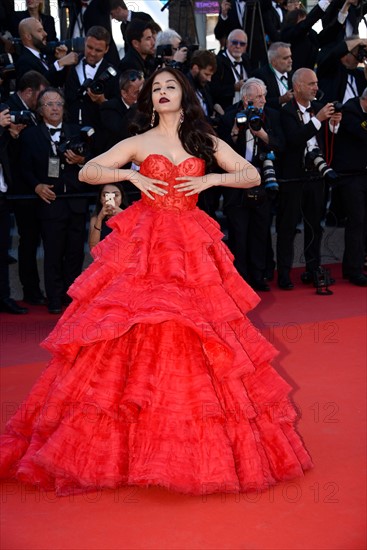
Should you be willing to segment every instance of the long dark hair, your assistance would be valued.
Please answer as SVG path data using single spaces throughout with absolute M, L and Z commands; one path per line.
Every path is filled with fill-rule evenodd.
M 146 81 L 138 97 L 136 115 L 130 127 L 131 134 L 140 134 L 145 132 L 151 128 L 151 121 L 153 109 L 152 94 L 152 88 L 153 82 L 159 74 L 166 72 L 170 73 L 178 82 L 182 90 L 182 100 L 181 104 L 184 112 L 184 119 L 178 130 L 178 135 L 183 147 L 190 155 L 201 158 L 206 162 L 208 168 L 215 163 L 214 155 L 215 147 L 215 142 L 212 136 L 216 135 L 213 129 L 206 120 L 201 106 L 192 87 L 184 74 L 179 70 L 166 67 L 158 70 Z M 156 113 L 154 126 L 157 126 L 160 114 Z

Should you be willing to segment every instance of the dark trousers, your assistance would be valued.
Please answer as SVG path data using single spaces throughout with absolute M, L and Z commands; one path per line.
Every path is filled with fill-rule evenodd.
M 41 224 L 38 215 L 37 208 L 38 200 L 14 200 L 13 209 L 15 216 L 19 235 L 18 258 L 18 264 L 19 276 L 23 289 L 24 297 L 35 298 L 39 297 L 41 293 L 37 262 L 37 251 L 41 238 Z
M 279 277 L 288 277 L 293 263 L 294 249 L 294 239 L 297 225 L 301 216 L 304 223 L 304 254 L 306 265 L 306 270 L 311 272 L 318 268 L 321 262 L 320 257 L 321 240 L 323 231 L 321 226 L 321 222 L 323 213 L 324 191 L 324 182 L 321 180 L 306 180 L 306 181 L 283 183 L 280 188 L 276 226 L 277 230 L 277 268 Z
M 263 280 L 267 263 L 267 258 L 269 227 L 270 222 L 271 202 L 266 198 L 263 204 L 255 206 L 250 206 L 246 205 L 238 207 L 234 206 L 226 206 L 225 213 L 227 218 L 228 230 L 228 245 L 235 258 L 234 263 L 235 267 L 243 278 L 250 282 L 259 281 Z
M 338 188 L 346 212 L 347 218 L 345 228 L 345 248 L 343 258 L 343 274 L 346 276 L 356 276 L 362 274 L 363 270 L 367 227 L 367 178 L 365 174 L 341 179 Z
M 0 193 L 0 299 L 9 298 L 10 294 L 9 277 L 8 254 L 8 247 L 11 224 L 9 207 L 4 195 Z
M 57 301 L 61 300 L 69 287 L 75 279 L 81 273 L 84 259 L 84 246 L 86 234 L 86 213 L 78 214 L 69 210 L 69 212 L 65 212 L 63 216 L 56 219 L 52 219 L 42 220 L 42 237 L 44 248 L 44 273 L 46 294 L 49 301 Z

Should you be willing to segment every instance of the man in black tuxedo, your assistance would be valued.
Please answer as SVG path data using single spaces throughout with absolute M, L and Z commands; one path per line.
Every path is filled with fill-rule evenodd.
M 78 126 L 63 122 L 64 106 L 64 99 L 61 91 L 53 88 L 47 88 L 39 94 L 37 110 L 43 122 L 38 125 L 24 130 L 21 135 L 23 170 L 24 181 L 38 197 L 38 213 L 41 223 L 41 229 L 44 252 L 44 266 L 45 286 L 50 313 L 60 313 L 64 304 L 70 301 L 66 293 L 69 286 L 81 272 L 83 263 L 86 221 L 88 200 L 82 197 L 75 198 L 71 197 L 63 198 L 63 195 L 72 195 L 87 190 L 87 186 L 78 180 L 79 167 L 86 158 L 71 148 L 62 153 L 59 146 L 74 137 L 80 138 L 80 130 Z
M 13 201 L 13 210 L 15 215 L 19 237 L 18 254 L 18 266 L 19 278 L 23 288 L 24 301 L 33 305 L 42 305 L 46 303 L 45 299 L 41 291 L 37 262 L 37 251 L 41 238 L 41 227 L 37 212 L 37 200 L 17 199 Z M 24 110 L 30 111 L 34 114 L 33 125 L 37 124 L 36 113 L 36 107 L 39 94 L 49 85 L 48 81 L 39 73 L 35 71 L 30 71 L 21 77 L 17 91 L 8 98 L 7 103 L 10 110 L 18 112 Z M 23 162 L 19 137 L 26 126 L 19 124 L 10 125 L 11 146 L 9 147 L 10 167 L 12 177 L 9 192 L 14 195 L 30 195 L 30 190 L 23 180 L 21 167 Z
M 83 126 L 92 126 L 95 131 L 95 143 L 94 154 L 100 152 L 101 129 L 100 126 L 100 113 L 99 108 L 102 103 L 118 94 L 118 85 L 117 72 L 111 64 L 106 61 L 105 56 L 108 50 L 110 41 L 110 34 L 104 27 L 98 26 L 89 28 L 85 43 L 84 56 L 75 67 L 70 70 L 65 87 L 65 98 L 70 121 Z M 92 81 L 98 81 L 101 75 L 105 75 L 111 70 L 111 75 L 116 74 L 105 81 L 101 89 L 101 93 L 97 93 L 93 92 L 90 86 Z
M 279 110 L 281 106 L 290 101 L 293 97 L 291 81 L 292 75 L 292 57 L 290 44 L 282 42 L 275 42 L 269 47 L 268 54 L 269 63 L 254 71 L 251 76 L 258 78 L 264 82 L 267 88 L 267 104 L 272 107 Z
M 44 30 L 42 25 L 36 18 L 26 18 L 21 21 L 19 25 L 19 33 L 22 43 L 22 50 L 16 64 L 16 77 L 18 83 L 21 76 L 32 69 L 41 73 L 53 86 L 62 86 L 66 77 L 65 66 L 75 65 L 78 61 L 78 55 L 74 52 L 67 53 L 67 47 L 62 45 L 56 48 L 55 53 L 56 62 L 50 63 L 48 58 L 44 57 L 42 52 L 47 43 L 47 34 Z
M 155 46 L 154 28 L 151 23 L 138 19 L 136 19 L 130 23 L 126 33 L 126 41 L 129 46 L 127 52 L 118 67 L 120 72 L 130 69 L 134 69 L 143 72 L 146 79 L 154 72 L 155 68 L 154 62 Z
M 332 0 L 322 19 L 323 28 L 325 28 L 338 17 L 342 25 L 338 33 L 334 37 L 335 42 L 339 42 L 343 40 L 347 37 L 355 36 L 359 34 L 359 26 L 367 12 L 367 3 L 363 0 Z
M 112 18 L 120 22 L 121 22 L 121 31 L 125 44 L 125 50 L 126 48 L 126 32 L 130 22 L 136 19 L 153 22 L 152 17 L 148 14 L 144 12 L 137 11 L 133 11 L 128 8 L 126 4 L 123 0 L 110 0 L 110 14 Z
M 65 38 L 86 37 L 90 28 L 98 25 L 103 27 L 111 34 L 110 46 L 106 56 L 107 61 L 116 66 L 118 65 L 120 59 L 116 45 L 112 38 L 112 31 L 110 13 L 110 5 L 109 0 L 73 0 L 68 8 L 69 14 L 69 26 L 67 30 Z
M 317 69 L 317 73 L 320 88 L 324 93 L 323 102 L 334 101 L 338 101 L 344 103 L 349 99 L 353 97 L 359 97 L 367 83 L 367 65 L 364 63 L 364 69 L 360 69 L 358 66 L 363 60 L 363 56 L 359 60 L 359 51 L 364 49 L 367 52 L 367 39 L 357 38 L 348 38 L 330 47 L 327 47 L 320 52 Z
M 276 187 L 269 182 L 265 182 L 263 169 L 265 157 L 272 152 L 278 154 L 285 149 L 285 141 L 280 123 L 280 113 L 266 106 L 266 87 L 260 79 L 251 78 L 243 84 L 241 91 L 242 100 L 236 104 L 227 109 L 218 130 L 219 135 L 241 155 L 255 165 L 262 174 L 262 183 L 251 200 L 252 190 L 249 194 L 245 189 L 222 188 L 224 200 L 223 207 L 227 218 L 229 233 L 229 246 L 235 257 L 235 266 L 244 279 L 256 290 L 265 291 L 271 290 L 265 279 L 267 267 L 273 259 L 270 230 L 271 214 L 273 197 L 271 193 L 276 194 Z M 259 112 L 252 123 L 240 124 L 236 115 L 248 109 L 250 101 Z
M 266 62 L 266 46 L 264 33 L 261 23 L 262 15 L 271 5 L 270 0 L 256 0 L 256 2 L 243 0 L 222 0 L 220 7 L 220 12 L 214 32 L 216 38 L 223 48 L 228 36 L 233 29 L 240 29 L 244 30 L 249 38 L 250 49 L 249 52 L 253 66 L 256 67 Z
M 338 186 L 342 202 L 345 208 L 347 218 L 345 228 L 345 248 L 343 258 L 343 276 L 353 284 L 360 286 L 367 286 L 367 276 L 363 273 L 363 269 L 367 232 L 367 161 L 366 157 L 367 145 L 367 88 L 365 88 L 360 97 L 348 100 L 344 105 L 342 111 L 343 116 L 336 140 L 332 166 L 339 173 L 349 175 L 342 176 L 338 182 Z
M 297 223 L 302 215 L 304 222 L 304 253 L 306 265 L 306 271 L 301 277 L 303 284 L 312 283 L 314 279 L 314 273 L 320 265 L 320 252 L 322 233 L 321 221 L 324 207 L 324 178 L 311 159 L 309 153 L 319 149 L 322 155 L 324 147 L 323 140 L 326 130 L 336 133 L 341 119 L 341 113 L 336 112 L 333 104 L 329 103 L 324 106 L 314 100 L 318 90 L 318 84 L 316 75 L 311 69 L 301 68 L 294 73 L 292 80 L 294 99 L 286 104 L 281 110 L 281 122 L 286 139 L 286 150 L 281 160 L 282 179 L 286 181 L 280 182 L 279 200 L 277 216 L 277 254 L 278 286 L 284 290 L 291 290 L 294 286 L 290 278 L 290 272 L 293 261 L 293 246 Z
M 267 36 L 270 43 L 277 42 L 281 40 L 281 28 L 285 17 L 287 13 L 287 11 L 284 6 L 284 0 L 272 0 L 271 2 L 264 11 L 263 15 L 263 19 L 265 31 Z
M 9 137 L 6 130 L 10 126 L 11 118 L 8 108 L 3 108 L 0 112 L 0 312 L 4 312 L 12 314 L 23 314 L 28 312 L 28 310 L 18 305 L 10 296 L 9 268 L 8 261 L 8 248 L 11 228 L 10 211 L 6 197 L 8 189 L 8 185 L 11 179 L 9 163 L 7 152 Z
M 144 83 L 144 77 L 143 73 L 133 69 L 128 70 L 121 74 L 119 79 L 120 91 L 120 97 L 113 98 L 105 102 L 100 105 L 100 126 L 105 140 L 102 146 L 102 151 L 106 151 L 117 143 L 131 136 L 129 129 L 129 125 L 134 115 L 135 110 L 134 107 L 140 91 Z M 129 181 L 124 181 L 125 203 L 130 204 L 140 198 L 140 191 Z M 122 168 L 131 168 L 131 163 L 130 163 Z
M 241 98 L 240 90 L 245 80 L 247 80 L 252 68 L 250 58 L 246 53 L 247 45 L 247 35 L 242 29 L 234 29 L 229 35 L 226 44 L 226 49 L 219 52 L 217 56 L 217 69 L 213 77 L 210 87 L 214 102 L 220 104 L 224 110 L 231 105 L 238 102 Z

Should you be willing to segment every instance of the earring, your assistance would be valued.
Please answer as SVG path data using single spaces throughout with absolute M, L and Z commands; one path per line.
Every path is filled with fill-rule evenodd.
M 184 111 L 182 107 L 180 111 L 179 125 L 181 126 L 184 120 Z
M 151 119 L 150 126 L 153 127 L 155 123 L 156 116 L 156 112 L 154 108 L 153 109 Z

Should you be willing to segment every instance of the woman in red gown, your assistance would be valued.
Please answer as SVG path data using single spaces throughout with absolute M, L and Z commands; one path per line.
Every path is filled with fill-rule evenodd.
M 93 249 L 94 262 L 69 288 L 72 303 L 43 344 L 54 356 L 18 412 L 8 422 L 2 444 L 0 474 L 48 489 L 54 488 L 58 494 L 124 485 L 157 486 L 192 494 L 262 490 L 277 482 L 301 476 L 313 464 L 294 427 L 296 415 L 287 395 L 291 389 L 269 364 L 276 352 L 244 315 L 260 300 L 234 269 L 231 254 L 224 243 L 217 223 L 196 207 L 198 193 L 214 185 L 248 188 L 260 183 L 256 169 L 213 134 L 204 119 L 193 91 L 179 71 L 164 69 L 156 72 L 147 82 L 138 101 L 140 133 L 86 164 L 79 178 L 93 185 L 129 179 L 142 191 L 142 199 L 108 221 L 114 231 Z M 140 171 L 118 169 L 129 162 L 140 165 Z M 204 173 L 217 164 L 225 173 Z

